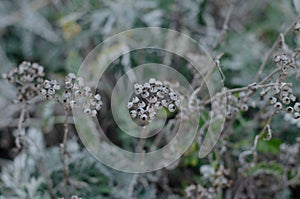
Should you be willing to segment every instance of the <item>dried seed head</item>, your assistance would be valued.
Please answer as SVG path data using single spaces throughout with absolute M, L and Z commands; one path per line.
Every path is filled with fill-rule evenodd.
M 160 101 L 158 102 L 156 102 L 155 105 L 154 105 L 157 110 L 161 110 L 163 107 Z
M 150 95 L 148 91 L 143 91 L 141 94 L 142 98 L 146 98 L 150 96 L 148 95 Z
M 90 114 L 92 117 L 96 117 L 97 115 L 97 111 L 96 110 L 92 110 Z
M 130 102 L 128 102 L 127 107 L 130 113 L 133 109 L 142 121 L 146 121 L 148 122 L 156 118 L 157 113 L 156 112 L 164 107 L 168 109 L 169 111 L 174 112 L 176 108 L 180 103 L 179 99 L 178 94 L 168 87 L 168 84 L 164 85 L 162 82 L 158 81 L 152 78 L 147 82 L 142 85 L 137 83 L 133 85 L 134 90 L 134 94 Z
M 274 104 L 277 102 L 277 98 L 273 97 L 270 97 L 269 99 L 269 103 L 273 105 Z
M 298 112 L 294 112 L 293 117 L 295 119 L 299 119 L 300 117 L 300 113 Z
M 293 107 L 290 106 L 286 108 L 286 113 L 293 113 L 294 110 Z
M 140 117 L 141 120 L 146 121 L 148 118 L 149 117 L 145 114 L 142 114 Z
M 176 110 L 176 106 L 173 104 L 169 104 L 168 107 L 168 109 L 170 112 L 174 112 Z
M 298 102 L 297 101 L 294 105 L 294 110 L 296 111 L 300 111 L 300 103 Z
M 41 94 L 40 89 L 42 88 L 44 80 L 44 68 L 38 64 L 36 63 L 32 63 L 24 61 L 18 67 L 13 69 L 8 72 L 3 74 L 2 77 L 8 81 L 16 87 L 17 91 L 17 100 L 13 100 L 19 103 L 28 102 L 35 97 Z
M 129 101 L 127 105 L 128 110 L 129 109 L 133 107 L 133 102 Z
M 281 90 L 280 90 L 279 86 L 274 86 L 273 89 L 273 93 L 275 94 L 279 94 Z
M 275 55 L 273 60 L 274 60 L 275 63 L 279 63 L 281 60 L 281 59 L 280 55 Z
M 290 104 L 290 98 L 288 97 L 283 97 L 282 102 L 287 105 Z
M 87 108 L 88 109 L 84 109 L 84 113 L 89 114 L 91 113 L 91 109 Z
M 241 107 L 241 110 L 244 111 L 248 111 L 248 105 L 247 104 L 243 104 Z
M 138 103 L 138 107 L 143 108 L 146 106 L 145 102 L 143 101 L 141 101 Z
M 131 118 L 136 118 L 137 114 L 137 111 L 135 110 L 131 110 L 130 113 Z
M 290 94 L 289 97 L 292 102 L 295 102 L 296 100 L 296 96 L 292 94 Z
M 279 102 L 278 102 L 274 104 L 274 106 L 276 109 L 277 110 L 281 110 L 282 108 L 282 104 Z
M 226 114 L 226 118 L 228 119 L 232 119 L 233 117 L 233 113 L 230 111 L 229 110 Z

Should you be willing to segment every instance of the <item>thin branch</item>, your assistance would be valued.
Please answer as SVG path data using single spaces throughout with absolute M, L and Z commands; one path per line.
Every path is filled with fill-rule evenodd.
M 16 143 L 16 147 L 19 149 L 23 148 L 22 147 L 20 141 L 21 143 L 22 134 L 23 133 L 21 133 L 24 127 L 23 128 L 23 124 L 25 120 L 25 115 L 27 111 L 27 106 L 26 104 L 22 104 L 22 107 L 18 123 L 18 127 L 15 143 Z
M 134 173 L 131 181 L 129 185 L 128 192 L 128 197 L 129 199 L 133 199 L 135 198 L 134 195 L 134 189 L 137 183 L 137 182 L 139 175 L 140 174 L 135 173 L 135 175 Z
M 237 1 L 238 0 L 231 0 L 230 5 L 226 14 L 225 19 L 223 24 L 222 29 L 218 38 L 215 42 L 212 47 L 214 49 L 221 43 L 223 42 L 228 30 L 229 24 L 230 19 L 233 12 L 234 7 Z
M 264 69 L 266 66 L 272 54 L 273 53 L 280 42 L 282 36 L 284 37 L 290 32 L 293 30 L 295 25 L 300 18 L 300 14 L 299 14 L 290 26 L 283 34 L 279 34 L 278 38 L 277 39 L 273 44 L 271 48 L 267 54 L 267 55 L 260 66 L 257 74 L 255 78 L 255 81 L 258 81 L 262 74 Z
M 208 104 L 215 99 L 215 98 L 224 96 L 230 93 L 246 91 L 249 90 L 249 86 L 244 87 L 231 89 L 226 90 L 225 92 L 219 93 L 207 100 L 202 103 L 205 105 L 207 105 Z M 281 85 L 278 83 L 268 83 L 270 84 L 261 85 L 257 85 L 252 87 L 252 89 L 259 89 L 266 88 L 278 85 Z
M 61 145 L 61 159 L 63 166 L 63 179 L 64 193 L 65 197 L 68 197 L 67 185 L 69 180 L 69 170 L 68 165 L 66 160 L 67 152 L 67 145 L 68 127 L 68 122 L 69 112 L 70 114 L 69 109 L 66 109 L 65 112 L 64 128 L 64 132 L 63 143 Z
M 249 150 L 243 151 L 239 156 L 239 160 L 241 164 L 246 164 L 245 157 L 252 155 L 253 155 L 253 159 L 251 163 L 249 163 L 250 166 L 255 164 L 257 160 L 257 146 L 259 139 L 260 139 L 264 136 L 266 131 L 269 127 L 269 125 L 273 117 L 276 112 L 277 111 L 273 111 L 271 115 L 268 118 L 265 125 L 259 134 L 255 136 L 254 143 L 253 142 L 253 147 Z

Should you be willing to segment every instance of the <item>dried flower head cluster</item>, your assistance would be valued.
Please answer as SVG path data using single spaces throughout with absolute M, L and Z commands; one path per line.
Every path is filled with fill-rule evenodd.
M 230 175 L 230 171 L 229 169 L 225 169 L 223 165 L 221 163 L 216 171 L 211 165 L 202 165 L 200 169 L 200 171 L 205 179 L 208 179 L 212 184 L 214 188 L 223 188 L 228 187 L 230 186 L 232 182 L 228 179 L 229 173 Z
M 276 67 L 280 67 L 281 69 L 281 71 L 280 78 L 284 78 L 288 76 L 288 69 L 291 68 L 295 68 L 293 64 L 294 62 L 291 56 L 287 55 L 285 52 L 281 52 L 273 57 L 275 58 L 273 59 Z
M 103 103 L 102 103 L 100 94 L 93 95 L 92 91 L 90 87 L 84 85 L 84 80 L 80 77 L 76 77 L 76 75 L 70 72 L 65 78 L 64 82 L 64 86 L 62 92 L 62 96 L 56 95 L 57 91 L 61 90 L 61 86 L 57 82 L 56 80 L 45 80 L 43 84 L 43 88 L 41 90 L 41 94 L 45 96 L 46 99 L 52 99 L 54 98 L 60 103 L 68 110 L 72 110 L 75 107 L 83 107 L 85 113 L 89 114 L 94 117 L 98 114 L 97 113 L 101 108 Z M 81 105 L 78 103 L 84 101 Z
M 287 113 L 292 115 L 294 119 L 296 119 L 300 118 L 300 103 L 296 101 L 296 97 L 293 93 L 293 89 L 291 88 L 291 84 L 285 83 L 284 82 L 276 86 L 270 87 L 270 88 L 261 92 L 261 96 L 266 94 L 267 92 L 269 95 L 268 101 L 270 105 L 274 106 L 274 109 L 278 111 L 283 110 Z
M 61 103 L 68 110 L 72 110 L 75 106 L 79 107 L 83 107 L 85 113 L 89 114 L 92 116 L 96 116 L 98 111 L 101 109 L 102 105 L 101 97 L 99 94 L 93 95 L 92 91 L 90 87 L 84 85 L 84 80 L 80 77 L 76 77 L 76 75 L 72 73 L 68 74 L 65 78 L 63 87 L 55 80 L 44 80 L 45 73 L 44 72 L 44 67 L 36 63 L 32 63 L 24 61 L 18 67 L 13 69 L 7 73 L 3 73 L 2 77 L 7 80 L 11 83 L 16 86 L 17 90 L 17 99 L 14 101 L 17 103 L 27 102 L 35 97 L 40 96 L 44 96 L 46 100 L 54 99 Z M 78 104 L 78 102 L 82 102 L 82 104 Z M 62 96 L 60 95 L 62 91 Z
M 187 198 L 198 198 L 213 199 L 217 198 L 216 190 L 215 189 L 211 187 L 207 188 L 205 188 L 201 185 L 200 184 L 196 185 L 192 184 L 194 185 L 187 186 L 185 190 L 185 194 Z
M 211 104 L 213 108 L 211 112 L 211 117 L 217 117 L 221 115 L 224 115 L 224 110 L 226 110 L 225 116 L 227 119 L 231 119 L 235 117 L 240 111 L 244 112 L 248 111 L 250 105 L 255 107 L 255 105 L 251 100 L 248 93 L 244 92 L 237 92 L 236 94 L 229 92 L 227 94 L 227 90 L 225 87 L 220 93 L 219 92 L 213 100 L 212 98 Z
M 298 142 L 293 145 L 289 145 L 284 143 L 280 145 L 280 160 L 291 167 L 296 167 L 299 162 L 299 156 L 300 150 L 299 137 L 297 140 Z
M 131 118 L 138 118 L 143 121 L 148 122 L 156 118 L 158 110 L 165 108 L 174 113 L 180 104 L 179 95 L 171 88 L 165 84 L 151 77 L 148 82 L 144 83 L 143 85 L 138 83 L 134 84 L 134 94 L 129 102 L 128 101 L 127 107 L 129 110 Z
M 200 171 L 202 174 L 204 179 L 208 180 L 211 185 L 208 189 L 199 184 L 197 186 L 195 185 L 191 185 L 185 189 L 186 197 L 189 198 L 202 198 L 213 199 L 217 198 L 216 194 L 219 190 L 224 188 L 229 187 L 232 185 L 232 181 L 228 177 L 230 173 L 230 169 L 225 169 L 223 165 L 222 164 L 218 167 L 217 171 L 213 166 L 209 165 L 203 165 L 200 167 Z
M 7 80 L 12 84 L 16 86 L 17 90 L 17 99 L 13 101 L 16 103 L 21 103 L 30 101 L 30 100 L 39 95 L 39 91 L 44 80 L 45 73 L 44 72 L 44 67 L 36 63 L 32 63 L 24 61 L 18 67 L 13 69 L 7 73 L 3 73 L 2 77 Z
M 226 118 L 230 119 L 236 116 L 239 111 L 243 111 L 244 112 L 248 111 L 249 107 L 249 105 L 248 104 L 250 99 L 249 98 L 248 94 L 244 92 L 239 92 L 237 96 L 230 93 L 227 96 L 227 107 Z

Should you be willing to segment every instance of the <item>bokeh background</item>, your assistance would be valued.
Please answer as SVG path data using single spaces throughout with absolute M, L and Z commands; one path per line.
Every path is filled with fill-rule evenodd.
M 220 64 L 226 78 L 224 84 L 229 88 L 246 86 L 254 81 L 258 68 L 280 33 L 285 31 L 300 12 L 300 0 L 211 0 L 100 0 L 0 0 L 0 74 L 6 72 L 25 60 L 39 63 L 45 67 L 49 78 L 63 79 L 66 74 L 72 72 L 76 73 L 81 63 L 93 48 L 110 36 L 129 29 L 141 27 L 160 27 L 176 30 L 188 35 L 204 47 L 213 58 L 223 52 Z M 185 198 L 279 198 L 285 199 L 300 198 L 299 185 L 300 179 L 296 177 L 291 184 L 284 184 L 284 180 L 299 176 L 299 132 L 300 122 L 292 123 L 283 115 L 275 116 L 272 122 L 273 136 L 272 140 L 258 143 L 259 164 L 241 173 L 238 169 L 243 168 L 238 159 L 241 152 L 252 147 L 254 137 L 263 125 L 263 120 L 252 119 L 261 113 L 258 108 L 238 116 L 214 150 L 204 160 L 198 157 L 199 146 L 196 141 L 174 166 L 154 172 L 138 175 L 120 172 L 102 165 L 85 150 L 70 119 L 69 151 L 70 155 L 70 194 L 89 199 L 95 198 L 128 198 L 129 188 L 134 187 L 132 198 L 166 198 L 170 199 Z M 51 198 L 46 175 L 51 177 L 55 197 L 62 197 L 62 170 L 59 147 L 63 137 L 63 109 L 54 103 L 42 103 L 30 108 L 30 122 L 26 124 L 27 135 L 32 137 L 39 148 L 30 145 L 21 150 L 16 149 L 14 132 L 18 123 L 19 106 L 11 103 L 15 96 L 15 88 L 1 78 L 0 83 L 0 198 Z M 116 61 L 111 74 L 112 85 L 125 68 L 131 67 L 141 59 L 153 61 L 161 60 L 161 54 L 147 56 L 145 52 L 136 52 L 129 57 L 125 56 Z M 130 138 L 121 135 L 108 118 L 102 117 L 100 122 L 112 141 L 125 148 L 131 146 Z M 293 49 L 299 48 L 300 38 L 298 33 L 292 33 L 285 38 L 287 44 Z M 298 97 L 300 93 L 299 81 L 300 69 L 293 80 L 295 93 Z M 183 61 L 175 58 L 173 65 L 182 66 L 183 73 L 189 74 L 188 69 Z M 262 75 L 266 75 L 274 69 L 270 59 Z M 202 56 L 192 55 L 194 60 L 204 61 Z M 201 191 L 209 194 L 203 197 L 196 194 Z M 110 100 L 103 88 L 104 99 Z M 214 184 L 217 178 L 222 186 Z M 110 111 L 103 107 L 102 114 Z M 226 151 L 225 155 L 219 155 L 222 150 Z M 225 172 L 220 165 L 226 167 Z M 41 164 L 45 159 L 47 164 Z

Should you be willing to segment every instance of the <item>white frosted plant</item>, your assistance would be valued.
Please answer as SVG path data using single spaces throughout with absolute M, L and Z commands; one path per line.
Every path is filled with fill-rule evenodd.
M 127 107 L 129 110 L 130 115 L 132 119 L 138 119 L 144 122 L 148 123 L 153 120 L 157 117 L 157 112 L 164 108 L 171 112 L 175 112 L 180 106 L 180 102 L 178 94 L 171 88 L 165 84 L 153 78 L 150 78 L 149 81 L 143 84 L 137 84 L 139 83 L 134 84 L 134 94 L 129 102 L 128 101 Z

